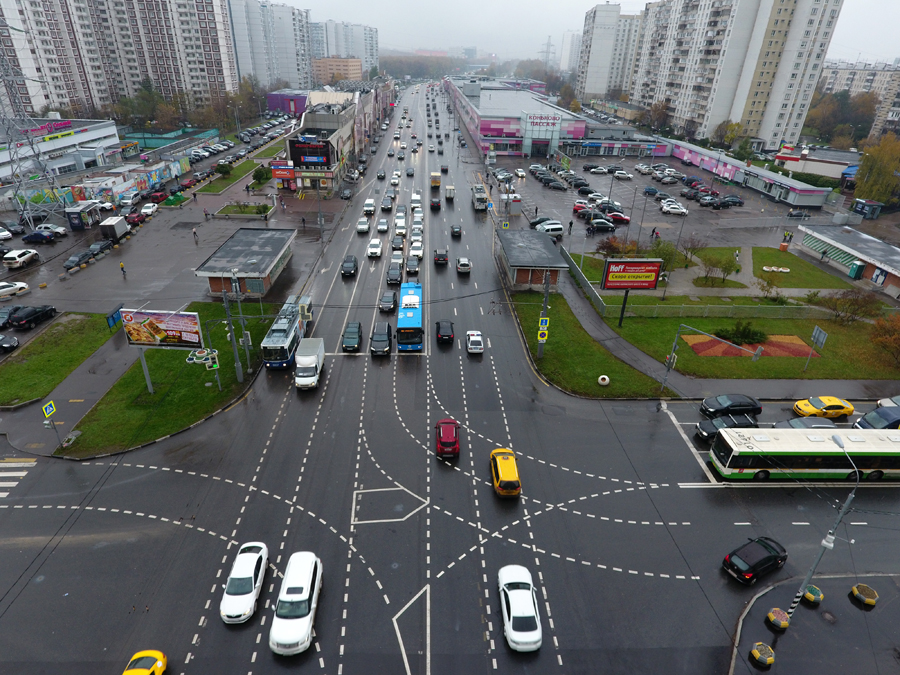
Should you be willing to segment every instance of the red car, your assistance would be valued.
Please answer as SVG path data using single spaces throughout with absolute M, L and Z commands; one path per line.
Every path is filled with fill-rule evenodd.
M 698 192 L 702 194 L 706 194 L 714 196 L 719 196 L 720 192 L 715 189 L 711 187 L 705 186 L 697 188 Z
M 438 421 L 435 426 L 436 456 L 439 458 L 447 456 L 455 457 L 459 455 L 459 423 L 455 420 L 451 418 L 445 418 Z
M 198 180 L 197 182 L 195 179 L 190 179 L 181 183 L 181 185 L 184 189 L 188 189 L 192 187 L 197 184 Z
M 146 216 L 141 213 L 133 213 L 125 216 L 126 222 L 130 225 L 137 225 L 141 224 L 146 220 Z
M 573 213 L 577 213 L 586 209 L 591 208 L 587 205 L 583 204 L 574 204 L 573 207 Z
M 156 192 L 149 195 L 149 200 L 154 203 L 160 203 L 166 200 L 170 196 L 165 192 Z
M 606 218 L 616 224 L 626 224 L 630 223 L 630 217 L 619 212 L 612 211 L 606 213 Z

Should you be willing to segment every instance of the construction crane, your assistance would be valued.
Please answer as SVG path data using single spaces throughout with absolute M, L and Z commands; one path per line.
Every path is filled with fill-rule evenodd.
M 9 59 L 5 49 L 0 49 L 0 141 L 4 144 L 8 153 L 13 186 L 12 201 L 23 223 L 33 228 L 34 224 L 42 222 L 52 215 L 58 214 L 64 217 L 65 204 L 61 198 L 60 186 L 47 166 L 39 145 L 43 132 L 38 130 L 41 126 L 26 110 L 19 92 L 19 86 L 23 86 L 28 79 L 17 65 Z M 9 24 L 5 18 L 0 18 L 0 29 L 22 33 L 27 32 Z M 45 191 L 41 198 L 29 197 L 29 193 L 41 188 Z

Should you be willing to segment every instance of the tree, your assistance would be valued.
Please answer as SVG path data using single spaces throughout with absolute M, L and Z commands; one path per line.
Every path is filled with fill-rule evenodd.
M 823 297 L 821 301 L 822 306 L 831 311 L 835 320 L 844 325 L 849 325 L 859 320 L 878 316 L 882 310 L 881 302 L 873 293 L 857 288 L 836 292 Z
M 270 168 L 266 167 L 259 167 L 255 169 L 252 175 L 253 180 L 258 184 L 262 184 L 268 182 L 272 177 L 272 172 Z
M 868 146 L 857 171 L 855 196 L 859 198 L 868 199 L 884 203 L 888 203 L 900 186 L 900 180 L 894 172 L 900 172 L 900 141 L 894 133 L 890 132 L 883 136 L 878 144 Z
M 578 113 L 581 112 L 581 105 L 578 100 L 573 100 L 569 105 L 569 110 L 574 113 Z
M 849 150 L 851 147 L 855 147 L 856 143 L 852 135 L 841 135 L 839 136 L 833 136 L 829 142 L 830 146 L 835 149 L 844 150 Z
M 728 277 L 739 269 L 739 267 L 737 260 L 730 256 L 723 256 L 718 263 L 718 271 L 722 278 L 723 286 Z
M 669 116 L 668 105 L 665 101 L 659 101 L 652 104 L 649 110 L 649 119 L 652 127 L 658 129 L 663 127 L 666 125 Z
M 677 250 L 673 242 L 662 239 L 655 239 L 651 247 L 650 252 L 651 257 L 663 260 L 662 270 L 672 270 L 677 255 Z
M 166 131 L 170 131 L 180 127 L 181 117 L 175 107 L 167 102 L 157 107 L 156 119 L 158 127 Z
M 374 80 L 378 75 L 379 74 L 377 66 L 372 66 L 369 71 L 368 74 L 368 79 L 370 80 Z
M 733 153 L 735 158 L 739 160 L 744 161 L 748 159 L 752 156 L 753 152 L 750 139 L 749 137 L 744 137 L 738 147 Z
M 715 127 L 710 137 L 716 144 L 731 147 L 735 141 L 741 134 L 743 130 L 743 126 L 739 123 L 729 120 L 725 120 Z
M 764 299 L 768 299 L 771 294 L 777 290 L 772 273 L 765 273 L 755 279 L 754 284 L 758 290 L 762 293 Z
M 695 138 L 696 133 L 698 126 L 695 120 L 689 119 L 685 122 L 683 131 L 686 138 L 690 140 Z
M 894 313 L 886 317 L 880 317 L 875 320 L 871 338 L 872 342 L 883 349 L 894 359 L 895 365 L 900 366 L 900 314 Z
M 698 237 L 693 232 L 691 235 L 681 240 L 680 245 L 681 250 L 687 258 L 693 258 L 698 252 L 707 248 L 708 244 L 706 241 Z
M 573 88 L 568 84 L 563 84 L 560 89 L 559 98 L 559 104 L 563 107 L 569 108 L 571 104 L 575 99 L 575 93 Z
M 216 172 L 226 177 L 230 175 L 233 171 L 233 167 L 229 164 L 217 164 L 215 168 Z
M 709 282 L 710 278 L 718 275 L 720 268 L 720 264 L 724 262 L 727 258 L 709 255 L 701 259 L 705 280 Z

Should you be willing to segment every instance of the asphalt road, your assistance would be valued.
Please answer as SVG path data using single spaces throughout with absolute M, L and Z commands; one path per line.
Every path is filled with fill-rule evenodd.
M 847 485 L 779 484 L 729 486 L 710 479 L 703 452 L 690 435 L 699 416 L 694 403 L 598 402 L 567 397 L 542 383 L 529 368 L 513 319 L 500 301 L 489 223 L 465 200 L 473 166 L 423 151 L 401 163 L 385 156 L 386 137 L 308 288 L 319 307 L 313 335 L 326 338 L 326 378 L 317 391 L 297 393 L 287 372 L 262 372 L 248 395 L 227 412 L 191 430 L 138 452 L 81 463 L 39 460 L 0 504 L 0 672 L 118 673 L 134 651 L 151 648 L 167 653 L 170 673 L 277 673 L 292 667 L 321 673 L 722 673 L 727 670 L 737 617 L 755 590 L 739 587 L 720 569 L 722 557 L 749 536 L 772 535 L 791 553 L 787 565 L 762 583 L 803 575 L 847 490 Z M 355 222 L 364 199 L 384 188 L 375 171 L 413 164 L 416 178 L 403 177 L 401 202 L 407 203 L 413 184 L 427 197 L 428 172 L 446 161 L 458 195 L 454 204 L 426 214 L 425 255 L 421 272 L 429 339 L 424 354 L 341 355 L 338 342 L 347 320 L 362 320 L 366 341 L 375 318 L 388 260 L 364 260 L 369 236 L 355 233 Z M 275 657 L 266 646 L 272 605 L 288 555 L 297 550 L 313 550 L 324 562 L 324 581 L 313 647 L 299 657 Z M 897 485 L 864 486 L 849 517 L 818 570 L 823 573 L 897 571 L 892 520 Z M 544 642 L 538 653 L 517 655 L 504 644 L 496 584 L 497 569 L 512 562 L 528 566 L 537 582 Z M 216 612 L 237 543 L 266 541 L 272 557 L 258 612 L 244 625 L 224 626 Z M 203 296 L 203 286 L 183 271 L 198 251 L 163 245 L 179 231 L 171 225 L 156 235 L 168 258 L 174 286 L 140 291 L 150 300 Z M 495 447 L 510 447 L 518 453 L 524 493 L 520 500 L 500 500 L 492 493 L 487 459 Z M 449 414 L 463 423 L 459 460 L 438 462 L 433 455 L 433 424 Z M 483 356 L 469 356 L 461 343 L 435 345 L 433 321 L 453 319 L 457 336 L 479 328 L 490 342 Z M 441 244 L 474 260 L 470 276 L 431 263 L 430 251 Z M 424 96 L 407 96 L 418 134 L 425 131 Z M 360 273 L 343 280 L 337 267 L 348 252 L 360 257 Z M 763 423 L 789 416 L 774 403 L 764 411 Z M 449 224 L 462 222 L 463 237 L 451 241 Z

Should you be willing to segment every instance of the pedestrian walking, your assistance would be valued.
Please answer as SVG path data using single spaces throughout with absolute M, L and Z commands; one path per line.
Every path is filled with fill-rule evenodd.
M 209 217 L 209 213 L 207 209 L 205 207 L 203 210 L 205 218 L 205 220 L 207 220 L 208 222 Z
M 302 217 L 301 219 L 302 225 L 305 229 L 305 222 L 306 224 L 305 217 Z
M 736 249 L 734 253 L 734 257 L 736 262 L 739 262 L 739 249 Z
M 535 219 L 538 215 L 538 208 L 536 205 L 535 210 Z
M 281 201 L 281 205 L 283 212 L 286 212 L 286 205 L 283 199 Z
M 198 198 L 197 199 L 197 194 L 195 191 L 192 195 L 192 198 L 194 202 L 196 202 Z
M 650 238 L 653 239 L 655 236 L 657 231 L 657 227 L 653 227 L 650 234 Z
M 573 226 L 573 222 L 574 221 L 570 220 L 568 230 L 569 235 L 573 234 L 572 233 Z
M 822 255 L 821 256 L 820 261 L 824 261 L 825 258 L 827 254 L 827 249 L 826 249 L 822 251 Z
M 124 278 L 127 276 L 124 264 L 124 262 L 120 262 L 120 268 Z
M 196 228 L 193 228 L 192 232 L 195 243 L 196 244 L 200 243 L 199 242 L 199 237 Z

